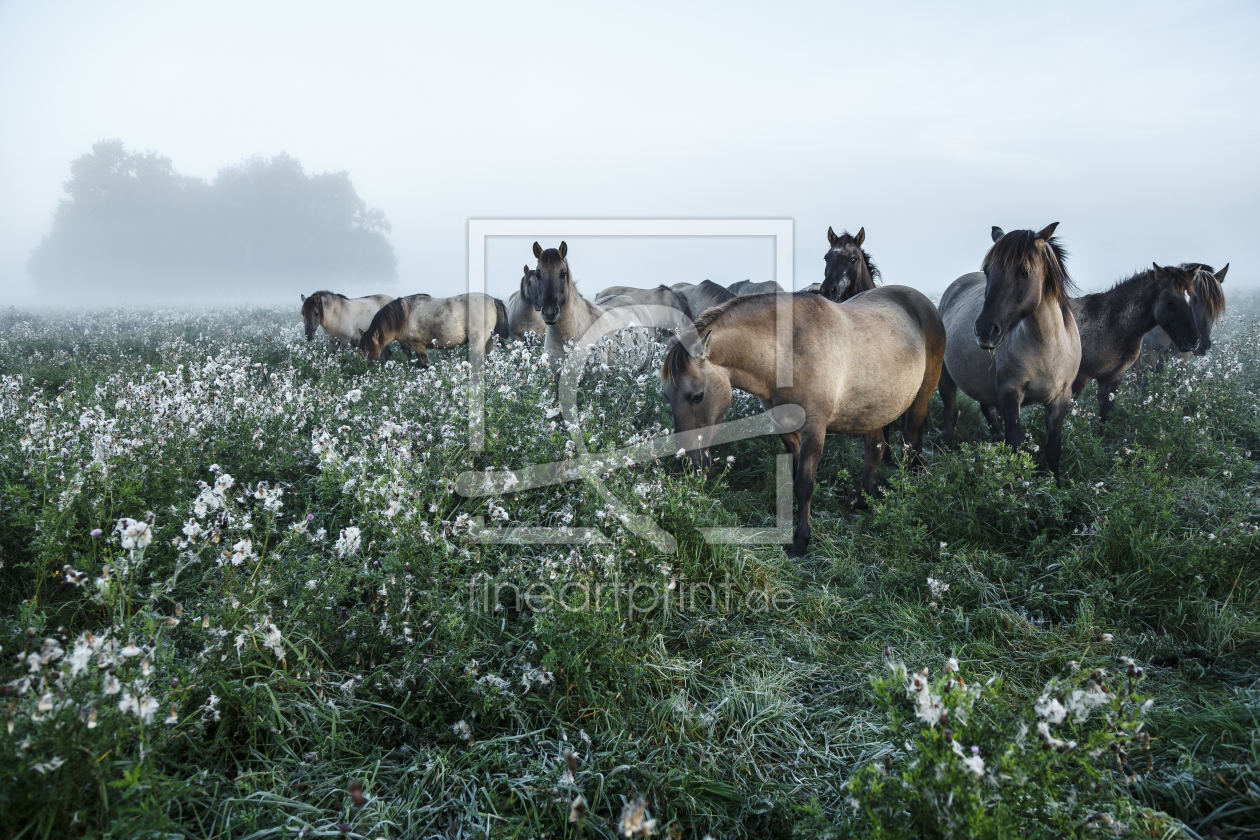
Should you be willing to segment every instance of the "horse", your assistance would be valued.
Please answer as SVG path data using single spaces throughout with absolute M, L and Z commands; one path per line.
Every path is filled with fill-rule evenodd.
M 727 288 L 728 291 L 737 296 L 743 296 L 768 293 L 783 292 L 785 291 L 782 286 L 775 281 L 756 282 L 749 280 L 744 280 L 730 284 Z
M 388 346 L 395 340 L 415 351 L 420 368 L 428 367 L 428 351 L 430 347 L 444 349 L 465 344 L 484 347 L 486 354 L 493 348 L 495 336 L 508 337 L 508 316 L 503 302 L 482 293 L 470 293 L 447 298 L 434 298 L 424 293 L 398 298 L 381 308 L 360 340 L 360 348 L 366 352 L 370 361 L 389 357 Z
M 1046 461 L 1059 480 L 1063 423 L 1081 361 L 1081 341 L 1069 296 L 1074 287 L 1065 267 L 1066 254 L 1053 236 L 1057 222 L 1038 232 L 1023 229 L 1006 233 L 996 226 L 992 228 L 993 245 L 984 258 L 981 272 L 966 274 L 954 281 L 941 297 L 940 312 L 948 333 L 944 370 L 940 378 L 940 394 L 945 410 L 945 445 L 951 446 L 958 413 L 957 392 L 959 388 L 979 402 L 991 426 L 995 428 L 994 406 L 1001 412 L 1007 444 L 1014 448 L 1024 440 L 1019 411 L 1024 404 L 1043 404 L 1046 415 Z
M 670 288 L 687 302 L 693 318 L 697 317 L 709 309 L 718 306 L 735 297 L 728 289 L 707 279 L 698 284 L 684 283 L 676 283 Z
M 567 356 L 567 343 L 574 340 L 584 342 L 587 347 L 599 340 L 600 335 L 589 335 L 589 329 L 609 310 L 617 313 L 618 332 L 625 327 L 637 327 L 632 333 L 619 335 L 617 341 L 637 354 L 647 337 L 647 330 L 652 324 L 652 316 L 635 301 L 615 297 L 607 299 L 602 307 L 581 296 L 573 279 L 567 261 L 567 243 L 562 241 L 559 247 L 544 250 L 538 242 L 534 242 L 533 251 L 538 261 L 536 271 L 535 306 L 540 310 L 546 329 L 544 348 L 548 355 L 558 363 Z M 644 366 L 651 360 L 649 352 L 644 355 Z M 606 364 L 608 357 L 606 351 L 601 356 Z
M 937 386 L 946 347 L 946 330 L 935 307 L 922 293 L 908 287 L 887 285 L 840 306 L 813 293 L 791 294 L 793 379 L 790 387 L 777 386 L 776 312 L 783 293 L 739 297 L 705 313 L 695 324 L 697 341 L 686 343 L 675 338 L 669 346 L 661 373 L 664 393 L 672 408 L 676 436 L 697 468 L 711 461 L 711 454 L 700 436 L 681 434 L 721 423 L 731 403 L 733 387 L 755 395 L 766 408 L 795 403 L 805 409 L 805 426 L 782 437 L 794 462 L 794 489 L 798 510 L 790 557 L 803 557 L 809 543 L 812 494 L 827 431 L 864 436 L 866 460 L 860 490 L 871 494 L 885 444 L 883 427 L 902 414 L 906 415 L 904 439 L 914 460 L 918 460 L 931 393 Z
M 830 247 L 825 257 L 824 280 L 819 293 L 837 303 L 841 303 L 863 292 L 876 287 L 875 279 L 881 275 L 868 253 L 861 248 L 865 237 L 864 226 L 855 236 L 845 232 L 838 236 L 830 226 L 827 233 Z
M 604 308 L 614 298 L 619 299 L 619 305 L 624 305 L 626 301 L 644 305 L 663 306 L 679 310 L 690 319 L 694 317 L 686 298 L 663 285 L 650 289 L 643 289 L 625 286 L 615 286 L 604 289 L 595 296 L 595 304 Z
M 535 289 L 537 282 L 537 273 L 526 264 L 519 290 L 510 296 L 506 305 L 510 337 L 515 340 L 523 340 L 527 333 L 533 332 L 541 338 L 545 335 L 546 327 L 535 304 Z
M 360 335 L 368 328 L 379 309 L 393 300 L 392 296 L 380 294 L 351 299 L 340 294 L 325 290 L 315 291 L 311 296 L 301 295 L 306 341 L 312 341 L 318 328 L 322 326 L 328 335 L 332 344 L 340 349 L 356 346 Z
M 1181 263 L 1178 267 L 1183 270 L 1198 269 L 1191 293 L 1190 302 L 1194 312 L 1196 326 L 1198 330 L 1198 341 L 1192 355 L 1205 356 L 1211 346 L 1211 330 L 1225 309 L 1225 299 L 1222 286 L 1229 264 L 1218 271 L 1208 265 L 1200 263 Z M 1157 363 L 1162 365 L 1162 357 L 1171 352 L 1174 343 L 1166 330 L 1156 327 L 1145 335 L 1142 350 L 1161 360 Z M 1182 350 L 1173 355 L 1180 359 L 1188 360 L 1192 353 Z
M 1072 387 L 1073 396 L 1077 396 L 1091 379 L 1098 380 L 1099 420 L 1105 423 L 1111 411 L 1122 377 L 1137 360 L 1146 334 L 1155 327 L 1160 327 L 1180 351 L 1190 351 L 1199 339 L 1194 312 L 1187 299 L 1199 270 L 1160 266 L 1153 262 L 1152 267 L 1117 283 L 1108 291 L 1070 299 L 1079 332 L 1082 352 L 1080 366 Z

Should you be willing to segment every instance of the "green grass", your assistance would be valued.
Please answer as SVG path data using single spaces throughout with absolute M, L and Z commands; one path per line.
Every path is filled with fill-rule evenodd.
M 815 496 L 811 555 L 789 562 L 781 548 L 707 545 L 696 527 L 773 524 L 775 439 L 730 443 L 715 453 L 725 468 L 703 478 L 669 460 L 615 471 L 604 481 L 614 497 L 678 537 L 678 553 L 664 556 L 622 526 L 593 487 L 582 482 L 488 499 L 462 499 L 452 484 L 465 469 L 512 468 L 564 459 L 569 438 L 537 346 L 496 351 L 487 370 L 485 452 L 469 454 L 462 354 L 434 354 L 430 372 L 378 365 L 303 342 L 295 313 L 272 309 L 0 316 L 0 686 L 0 837 L 565 837 L 615 837 L 624 804 L 642 795 L 658 835 L 687 837 L 1000 836 L 1022 812 L 1056 813 L 1056 832 L 1090 836 L 1117 822 L 1136 835 L 1256 837 L 1260 650 L 1260 381 L 1257 309 L 1232 309 L 1209 358 L 1126 379 L 1110 422 L 1100 430 L 1091 386 L 1066 424 L 1061 487 L 1042 468 L 1039 451 L 1012 452 L 991 437 L 974 403 L 964 399 L 957 451 L 940 451 L 941 407 L 934 399 L 924 469 L 883 468 L 883 494 L 862 515 L 851 509 L 861 441 L 829 437 Z M 1112 753 L 1045 758 L 1034 735 L 1013 744 L 1045 687 L 1071 663 L 1123 673 L 1122 655 L 1146 670 L 1139 690 L 1155 703 L 1141 718 L 1151 742 L 1117 771 Z M 938 727 L 914 720 L 899 681 L 889 688 L 887 654 L 913 672 L 957 657 L 971 685 L 994 681 L 965 733 L 993 769 L 982 782 L 960 771 Z M 671 422 L 653 373 L 589 379 L 579 404 L 584 441 L 594 453 L 667 432 Z M 470 518 L 515 525 L 600 527 L 609 544 L 498 547 L 469 541 Z M 152 543 L 134 553 L 120 545 L 114 523 L 153 514 Z M 558 600 L 513 598 L 511 587 L 553 592 Z M 1034 443 L 1043 439 L 1039 409 L 1024 416 Z M 109 642 L 73 661 L 88 632 Z M 1108 744 L 1123 727 L 1114 722 L 1088 735 Z M 731 416 L 757 413 L 755 401 L 738 396 Z M 220 496 L 207 489 L 223 474 L 235 482 Z M 587 802 L 581 821 L 568 821 L 577 794 Z M 780 596 L 780 609 L 759 609 L 765 592 Z M 148 698 L 156 705 L 148 722 L 136 710 Z

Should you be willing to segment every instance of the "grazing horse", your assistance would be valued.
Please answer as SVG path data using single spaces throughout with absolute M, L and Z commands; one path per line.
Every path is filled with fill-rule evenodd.
M 537 272 L 525 265 L 519 290 L 511 295 L 506 305 L 510 337 L 515 340 L 523 340 L 527 333 L 533 332 L 541 338 L 545 335 L 546 326 L 539 314 L 536 304 L 535 288 L 537 284 Z
M 931 395 L 940 375 L 946 343 L 945 328 L 935 307 L 922 293 L 907 287 L 888 285 L 840 307 L 816 294 L 798 293 L 790 297 L 793 315 L 793 385 L 779 388 L 776 370 L 776 310 L 781 294 L 742 296 L 704 314 L 695 324 L 697 340 L 691 347 L 677 340 L 671 343 L 661 374 L 676 428 L 693 464 L 699 466 L 711 460 L 705 441 L 680 434 L 721 423 L 732 401 L 733 387 L 760 397 L 765 408 L 794 403 L 804 409 L 806 420 L 801 430 L 782 436 L 794 460 L 794 489 L 799 511 L 790 556 L 803 556 L 810 540 L 810 513 L 812 494 L 827 431 L 865 437 L 865 465 L 860 489 L 871 494 L 884 447 L 884 426 L 906 413 L 905 442 L 917 459 Z
M 399 298 L 389 303 L 378 312 L 360 340 L 360 347 L 373 362 L 383 355 L 388 360 L 388 346 L 395 340 L 415 351 L 420 368 L 428 367 L 428 351 L 430 347 L 444 349 L 465 344 L 484 347 L 487 354 L 494 345 L 494 336 L 508 337 L 508 319 L 503 302 L 482 293 L 470 293 L 447 298 L 434 298 L 426 294 L 418 294 Z
M 1192 353 L 1199 356 L 1206 355 L 1211 346 L 1211 332 L 1214 325 L 1226 308 L 1222 285 L 1230 264 L 1217 271 L 1203 263 L 1183 263 L 1178 266 L 1183 270 L 1198 269 L 1191 293 L 1190 303 L 1194 312 L 1196 326 L 1198 330 L 1198 342 Z M 1143 341 L 1143 350 L 1159 358 L 1172 351 L 1174 343 L 1166 330 L 1157 327 L 1146 334 Z M 1180 349 L 1175 355 L 1178 359 L 1188 360 L 1192 354 Z
M 393 300 L 392 296 L 381 294 L 352 299 L 338 293 L 323 290 L 314 292 L 311 296 L 302 295 L 302 314 L 304 322 L 306 341 L 312 341 L 319 326 L 324 328 L 334 346 L 341 348 L 356 346 L 360 335 L 365 331 L 380 308 Z
M 618 299 L 615 305 L 624 305 L 629 302 L 645 305 L 652 305 L 668 307 L 680 311 L 690 319 L 694 317 L 686 298 L 664 285 L 660 285 L 652 289 L 643 289 L 625 286 L 610 287 L 598 293 L 595 298 L 595 304 L 605 308 L 614 298 Z
M 1193 310 L 1187 299 L 1199 270 L 1160 266 L 1153 263 L 1153 269 L 1145 270 L 1117 283 L 1109 291 L 1070 299 L 1080 336 L 1082 354 L 1080 366 L 1072 387 L 1073 396 L 1077 396 L 1091 379 L 1098 379 L 1099 418 L 1104 424 L 1111 411 L 1122 377 L 1137 360 L 1141 350 L 1144 335 L 1156 326 L 1160 327 L 1180 351 L 1190 351 L 1199 339 Z
M 756 282 L 749 280 L 734 282 L 728 286 L 727 290 L 736 296 L 745 296 L 759 294 L 781 292 L 786 291 L 775 281 Z
M 827 231 L 830 248 L 825 257 L 825 272 L 820 294 L 834 302 L 841 303 L 861 293 L 876 287 L 875 279 L 880 276 L 879 270 L 861 247 L 865 239 L 864 227 L 855 235 L 850 235 L 847 231 L 838 236 L 830 226 Z
M 615 297 L 607 300 L 602 307 L 581 296 L 572 277 L 567 260 L 567 243 L 562 241 L 559 247 L 544 250 L 537 241 L 532 248 L 537 259 L 537 285 L 535 291 L 535 304 L 539 309 L 546 327 L 544 347 L 549 356 L 558 363 L 567 356 L 567 341 L 584 341 L 586 346 L 594 344 L 601 336 L 588 334 L 590 329 L 608 310 L 617 314 L 616 322 L 623 327 L 638 327 L 618 336 L 619 343 L 639 354 L 647 343 L 647 329 L 652 323 L 651 315 L 636 302 Z M 644 365 L 650 360 L 650 350 L 644 353 Z M 603 362 L 608 363 L 607 353 L 602 353 Z
M 671 287 L 672 291 L 684 298 L 687 302 L 693 318 L 698 317 L 706 311 L 736 297 L 728 289 L 707 279 L 698 284 L 684 283 L 677 283 Z
M 939 309 L 949 337 L 939 389 L 945 411 L 945 445 L 951 447 L 958 410 L 956 391 L 960 388 L 979 403 L 992 427 L 997 425 L 992 413 L 995 406 L 1001 412 L 1007 444 L 1015 448 L 1024 440 L 1019 411 L 1024 404 L 1041 404 L 1046 408 L 1046 459 L 1051 470 L 1059 477 L 1063 421 L 1071 400 L 1072 386 L 1081 363 L 1081 341 L 1069 297 L 1073 286 L 1064 264 L 1066 255 L 1053 235 L 1057 222 L 1038 232 L 1019 230 L 1006 233 L 996 226 L 991 230 L 994 243 L 982 262 L 982 271 L 959 277 L 943 294 Z

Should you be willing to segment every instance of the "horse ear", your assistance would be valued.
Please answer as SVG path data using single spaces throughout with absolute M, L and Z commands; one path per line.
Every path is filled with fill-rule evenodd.
M 300 294 L 301 300 L 303 302 L 305 302 L 306 298 L 305 294 Z
M 991 233 L 992 241 L 996 243 L 999 240 L 1005 235 L 1004 231 L 1000 227 L 996 226 L 992 226 Z
M 1047 241 L 1051 238 L 1059 223 L 1055 222 L 1049 225 L 1037 234 L 1036 239 L 1043 242 Z
M 711 345 L 713 334 L 711 330 L 699 341 L 699 350 L 693 357 L 694 360 L 699 361 L 708 360 L 711 350 Z
M 837 243 L 839 241 L 839 237 L 835 234 L 833 229 L 830 225 L 827 232 L 829 244 L 834 247 Z
M 567 244 L 565 241 L 561 241 L 559 248 L 559 251 L 561 258 L 565 258 L 567 255 Z
M 528 276 L 530 270 L 527 264 L 526 263 L 523 267 L 523 276 Z
M 855 244 L 859 247 L 863 244 L 865 236 L 864 227 L 862 227 L 854 238 Z
M 1185 289 L 1188 293 L 1191 290 L 1196 279 L 1202 268 L 1197 265 L 1193 270 L 1187 273 L 1187 276 L 1184 282 Z
M 1175 282 L 1175 277 L 1170 269 L 1162 267 L 1156 262 L 1151 262 L 1154 270 L 1156 281 L 1163 285 L 1173 285 Z
M 543 250 L 537 240 L 533 245 L 533 253 L 536 258 L 541 258 Z
M 1216 271 L 1214 275 L 1218 283 L 1223 283 L 1227 272 L 1229 268 L 1228 262 L 1224 267 L 1217 271 Z

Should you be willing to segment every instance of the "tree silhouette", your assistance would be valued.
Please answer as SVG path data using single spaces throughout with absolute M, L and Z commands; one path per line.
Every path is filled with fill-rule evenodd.
M 390 229 L 382 211 L 366 208 L 345 172 L 307 175 L 299 161 L 283 153 L 270 159 L 255 157 L 219 171 L 212 182 L 177 174 L 170 160 L 155 153 L 127 152 L 120 140 L 96 142 L 91 151 L 72 162 L 65 197 L 56 210 L 50 231 L 33 253 L 28 268 L 38 287 L 54 300 L 119 299 L 131 302 L 189 300 L 218 301 L 257 296 L 277 297 L 322 286 L 334 287 L 371 281 L 388 286 L 396 278 L 396 258 L 386 235 Z

